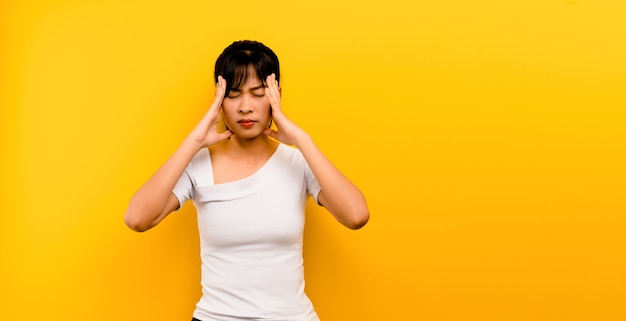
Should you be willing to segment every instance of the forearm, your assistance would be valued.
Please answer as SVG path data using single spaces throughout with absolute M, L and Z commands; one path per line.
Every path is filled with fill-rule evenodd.
M 176 183 L 193 157 L 200 149 L 200 145 L 192 140 L 187 138 L 175 152 L 155 173 L 132 197 L 125 215 L 125 220 L 128 226 L 135 230 L 141 231 L 146 230 L 154 226 L 174 208 L 168 208 L 168 201 Z
M 300 137 L 296 145 L 302 153 L 318 182 L 323 193 L 320 201 L 335 217 L 340 222 L 344 225 L 353 229 L 357 229 L 365 225 L 369 218 L 369 212 L 365 198 L 361 191 L 337 168 L 330 161 L 317 146 L 308 134 Z

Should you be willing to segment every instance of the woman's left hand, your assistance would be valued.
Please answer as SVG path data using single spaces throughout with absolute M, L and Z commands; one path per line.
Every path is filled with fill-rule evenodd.
M 278 85 L 275 74 L 271 74 L 266 79 L 266 85 L 265 92 L 269 99 L 273 119 L 276 124 L 278 131 L 276 131 L 270 128 L 265 129 L 264 134 L 265 134 L 285 144 L 298 146 L 298 142 L 303 138 L 305 138 L 308 134 L 286 117 L 281 108 L 281 99 L 280 88 Z

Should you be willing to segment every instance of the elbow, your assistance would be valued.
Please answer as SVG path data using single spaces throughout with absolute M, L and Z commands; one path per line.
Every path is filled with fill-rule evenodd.
M 364 208 L 354 212 L 350 217 L 352 217 L 344 223 L 345 226 L 352 230 L 356 230 L 360 229 L 366 225 L 369 220 L 370 216 L 368 208 Z
M 362 227 L 366 225 L 369 220 L 369 212 L 367 212 L 365 213 L 357 218 L 358 219 L 353 220 L 349 226 L 348 224 L 348 228 L 355 230 L 361 229 Z
M 124 217 L 124 221 L 127 226 L 132 230 L 136 232 L 144 232 L 150 229 L 152 226 L 146 222 L 140 219 L 137 215 L 133 215 L 133 213 L 129 211 L 127 211 Z

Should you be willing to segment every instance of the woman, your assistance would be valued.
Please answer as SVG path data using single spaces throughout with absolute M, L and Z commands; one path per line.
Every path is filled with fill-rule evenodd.
M 279 62 L 273 51 L 261 43 L 253 41 L 238 41 L 228 46 L 218 58 L 215 65 L 216 96 L 209 110 L 177 150 L 164 164 L 133 196 L 125 216 L 125 223 L 135 231 L 145 231 L 159 224 L 169 213 L 178 209 L 187 200 L 192 199 L 197 209 L 201 246 L 203 294 L 193 315 L 194 320 L 269 320 L 310 321 L 319 319 L 304 291 L 302 241 L 305 202 L 309 194 L 342 224 L 351 229 L 358 229 L 368 222 L 369 213 L 364 196 L 321 152 L 308 134 L 287 118 L 282 111 Z M 218 131 L 220 119 L 225 123 L 226 131 Z M 278 131 L 270 128 L 273 120 Z

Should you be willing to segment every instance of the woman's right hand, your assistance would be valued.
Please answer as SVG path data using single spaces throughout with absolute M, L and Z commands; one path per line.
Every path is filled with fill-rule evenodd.
M 215 98 L 208 111 L 189 136 L 189 139 L 198 144 L 202 148 L 208 147 L 228 138 L 234 134 L 229 129 L 222 133 L 218 133 L 218 125 L 220 117 L 220 112 L 226 88 L 226 81 L 222 76 L 218 76 L 218 82 L 216 85 L 216 89 Z

